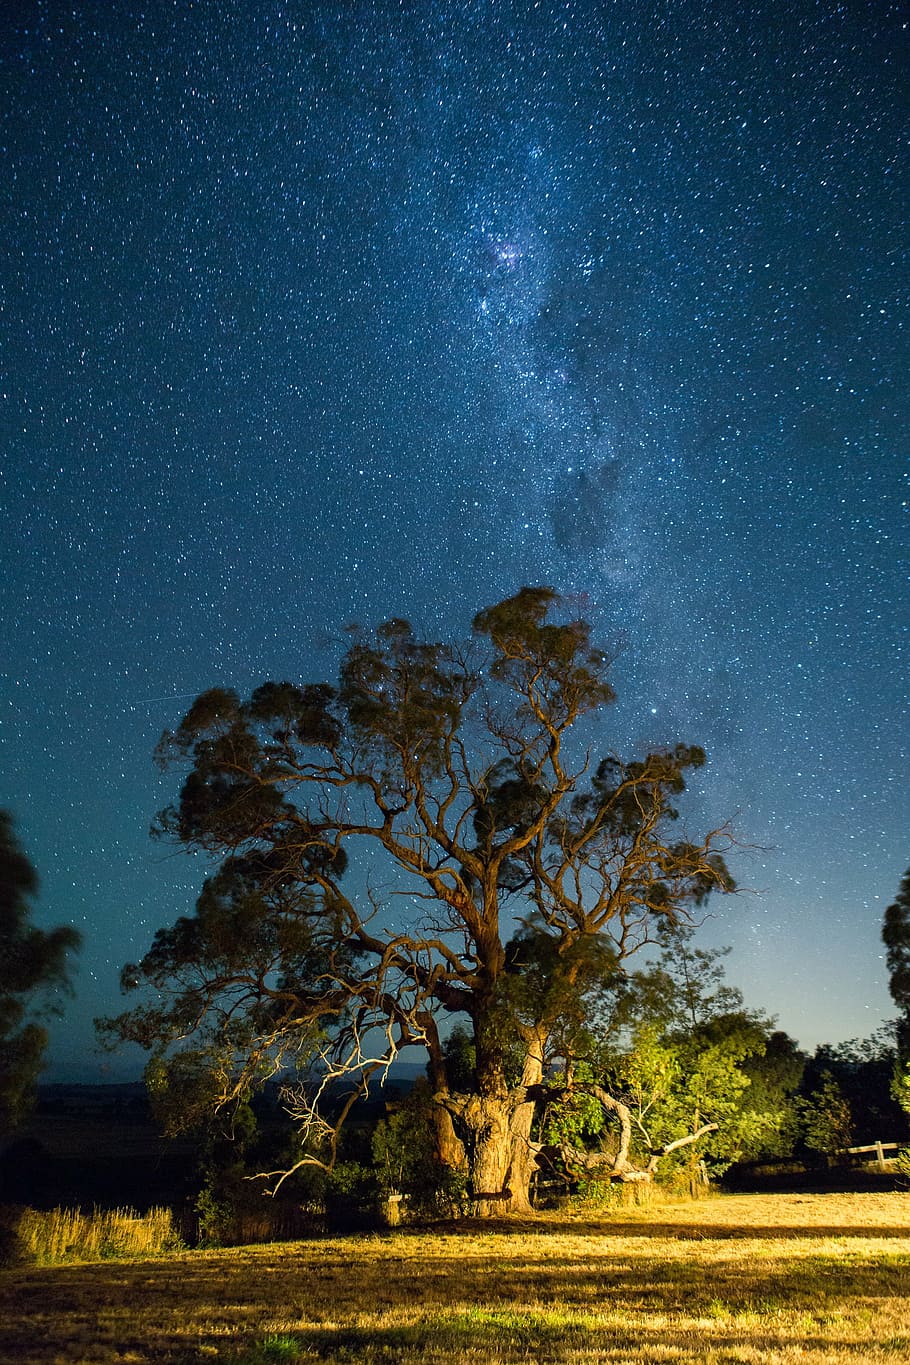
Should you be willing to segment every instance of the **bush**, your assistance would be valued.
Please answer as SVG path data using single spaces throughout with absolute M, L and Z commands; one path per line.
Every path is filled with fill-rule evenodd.
M 375 1170 L 353 1160 L 337 1163 L 331 1173 L 326 1192 L 326 1217 L 329 1228 L 334 1231 L 342 1232 L 371 1229 L 380 1225 L 380 1203 L 381 1193 Z
M 577 1182 L 576 1189 L 571 1201 L 572 1205 L 580 1209 L 609 1209 L 621 1206 L 623 1189 L 621 1182 L 613 1181 L 606 1176 L 598 1175 L 595 1171 L 584 1174 Z
M 433 1103 L 426 1082 L 420 1080 L 407 1096 L 376 1127 L 372 1136 L 371 1152 L 379 1188 L 385 1194 L 398 1193 L 406 1196 L 402 1215 L 405 1221 L 457 1217 L 467 1212 L 469 1202 L 467 1174 L 443 1165 L 437 1158 L 434 1128 L 432 1118 Z
M 841 1157 L 851 1144 L 853 1136 L 851 1109 L 838 1082 L 829 1070 L 821 1073 L 819 1086 L 806 1098 L 798 1100 L 803 1145 L 808 1151 L 825 1157 L 829 1165 Z
M 902 1188 L 910 1188 L 910 1148 L 904 1148 L 899 1151 L 895 1160 L 894 1168 L 899 1178 L 899 1182 Z
M 238 1174 L 234 1182 L 227 1182 L 221 1172 L 218 1180 L 206 1179 L 185 1222 L 185 1235 L 191 1244 L 204 1248 L 227 1247 L 299 1239 L 323 1232 L 325 1228 L 324 1176 L 320 1181 L 298 1181 L 295 1187 L 281 1190 L 277 1196 L 270 1196 L 260 1180 L 249 1180 Z

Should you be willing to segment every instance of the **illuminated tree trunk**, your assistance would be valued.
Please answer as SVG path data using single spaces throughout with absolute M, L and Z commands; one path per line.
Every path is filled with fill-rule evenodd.
M 433 1117 L 436 1154 L 440 1163 L 451 1170 L 464 1172 L 468 1170 L 468 1161 L 464 1145 L 456 1132 L 451 1113 L 440 1105 L 435 1105 Z
M 463 1112 L 463 1118 L 468 1134 L 469 1169 L 471 1180 L 474 1214 L 480 1217 L 491 1217 L 512 1211 L 512 1202 L 517 1197 L 521 1206 L 521 1193 L 513 1190 L 509 1182 L 512 1163 L 511 1104 L 509 1095 L 494 1096 L 475 1095 L 470 1097 Z
M 544 1034 L 535 1032 L 530 1039 L 520 1086 L 512 1091 L 507 1088 L 498 1065 L 491 1067 L 491 1075 L 486 1086 L 481 1083 L 481 1093 L 470 1097 L 461 1112 L 461 1120 L 467 1132 L 467 1147 L 475 1216 L 490 1217 L 531 1212 L 530 1182 L 537 1165 L 532 1130 L 536 1104 L 528 1095 L 529 1089 L 542 1083 Z
M 433 1107 L 433 1120 L 436 1155 L 441 1165 L 453 1171 L 468 1172 L 468 1161 L 464 1145 L 456 1131 L 453 1119 L 453 1110 L 449 1096 L 445 1064 L 437 1035 L 433 1026 L 429 1051 L 429 1074 L 437 1102 Z
M 543 1077 L 543 1055 L 545 1034 L 539 1031 L 534 1034 L 524 1066 L 520 1091 L 513 1099 L 510 1129 L 511 1155 L 509 1182 L 511 1193 L 509 1212 L 522 1213 L 531 1211 L 530 1192 L 531 1179 L 538 1166 L 537 1149 L 532 1139 L 533 1124 L 536 1110 L 536 1102 L 527 1098 L 528 1093 L 541 1085 Z

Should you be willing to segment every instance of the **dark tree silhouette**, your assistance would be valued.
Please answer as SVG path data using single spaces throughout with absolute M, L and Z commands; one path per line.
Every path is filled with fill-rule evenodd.
M 860 1144 L 904 1138 L 907 1126 L 892 1084 L 896 1071 L 901 1071 L 892 1029 L 885 1027 L 864 1040 L 849 1040 L 836 1045 L 824 1044 L 818 1046 L 813 1057 L 807 1062 L 801 1086 L 803 1096 L 808 1097 L 822 1090 L 827 1079 L 837 1088 L 852 1116 L 852 1143 Z
M 721 828 L 695 840 L 670 836 L 686 771 L 704 763 L 702 750 L 682 745 L 627 762 L 612 754 L 591 764 L 584 745 L 598 740 L 597 718 L 613 699 L 605 657 L 554 590 L 529 588 L 475 616 L 472 640 L 456 647 L 421 642 L 406 621 L 390 620 L 371 637 L 355 635 L 343 661 L 338 686 L 265 683 L 245 702 L 223 689 L 200 695 L 178 728 L 161 739 L 160 758 L 188 766 L 178 803 L 159 816 L 158 833 L 220 860 L 192 915 L 159 932 L 143 961 L 124 970 L 123 986 L 151 988 L 147 1002 L 101 1025 L 112 1038 L 135 1040 L 156 1053 L 157 1076 L 174 1076 L 188 1102 L 230 1105 L 258 1080 L 313 1061 L 323 1084 L 355 1076 L 361 1086 L 407 1045 L 427 1051 L 440 1160 L 468 1172 L 478 1214 L 525 1210 L 535 1161 L 534 1116 L 543 1094 L 548 1058 L 588 988 L 669 923 L 686 919 L 712 890 L 733 887 L 720 852 L 728 837 Z M 302 1161 L 333 1160 L 339 1123 L 325 1124 L 311 1086 L 300 1084 L 287 1099 L 310 1145 Z M 474 1045 L 471 1069 L 450 1067 L 445 1041 L 453 1023 L 462 1023 Z
M 910 1059 L 910 868 L 902 879 L 895 901 L 886 908 L 883 922 L 882 937 L 886 947 L 886 963 L 890 978 L 889 985 L 891 996 L 901 1012 L 897 1027 L 899 1052 L 906 1059 Z
M 38 879 L 32 864 L 16 839 L 11 814 L 0 810 L 0 1132 L 16 1126 L 30 1105 L 47 1040 L 47 1032 L 33 1016 L 55 1008 L 50 992 L 68 987 L 67 955 L 80 945 L 80 936 L 74 928 L 65 925 L 45 932 L 30 923 L 30 904 L 38 891 Z

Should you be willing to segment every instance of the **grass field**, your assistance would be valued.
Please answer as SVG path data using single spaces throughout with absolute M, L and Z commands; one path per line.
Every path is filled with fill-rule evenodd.
M 12 1270 L 0 1274 L 0 1361 L 32 1365 L 143 1365 L 147 1362 L 223 1362 L 228 1365 L 313 1361 L 450 1365 L 454 1362 L 552 1362 L 642 1365 L 660 1362 L 910 1362 L 910 1194 L 740 1195 L 595 1216 L 548 1214 L 517 1224 L 477 1224 L 219 1251 L 170 1253 L 154 1259 Z

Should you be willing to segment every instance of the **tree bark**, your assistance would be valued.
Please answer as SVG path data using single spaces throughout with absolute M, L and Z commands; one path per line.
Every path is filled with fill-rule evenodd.
M 435 1137 L 436 1155 L 442 1165 L 454 1171 L 468 1171 L 468 1161 L 464 1145 L 456 1133 L 451 1112 L 441 1104 L 436 1104 L 433 1109 L 433 1118 Z
M 452 1106 L 445 1100 L 449 1093 L 445 1065 L 435 1027 L 431 1024 L 432 1032 L 429 1050 L 429 1074 L 435 1092 L 432 1114 L 437 1158 L 442 1165 L 454 1171 L 467 1171 L 468 1164 L 464 1145 L 454 1127 Z
M 509 1095 L 499 1096 L 471 1095 L 462 1112 L 462 1117 L 468 1133 L 468 1151 L 474 1215 L 480 1217 L 491 1217 L 512 1211 L 512 1203 L 516 1193 L 508 1181 L 512 1172 L 512 1106 Z M 524 1202 L 518 1191 L 518 1204 L 528 1203 L 526 1192 Z
M 532 1140 L 532 1129 L 537 1106 L 536 1099 L 527 1098 L 541 1086 L 543 1079 L 543 1060 L 547 1037 L 547 1029 L 540 1027 L 530 1031 L 526 1038 L 528 1046 L 519 1090 L 512 1095 L 512 1112 L 510 1125 L 511 1143 L 511 1163 L 509 1175 L 510 1199 L 508 1212 L 513 1213 L 526 1213 L 532 1211 L 530 1199 L 530 1181 L 538 1166 L 537 1149 Z
M 537 1101 L 529 1096 L 542 1082 L 545 1033 L 536 1030 L 529 1040 L 520 1086 L 510 1091 L 495 1071 L 484 1092 L 463 1098 L 456 1112 L 459 1125 L 464 1130 L 475 1217 L 489 1217 L 531 1213 L 530 1182 L 537 1165 L 536 1149 L 531 1136 Z
M 525 1098 L 526 1090 L 522 1087 L 511 1094 L 456 1096 L 441 1094 L 435 1096 L 437 1103 L 447 1111 L 454 1145 L 452 1149 L 464 1155 L 457 1169 L 467 1169 L 470 1181 L 473 1215 L 479 1217 L 492 1217 L 533 1212 L 530 1197 L 530 1180 L 537 1167 L 536 1149 L 530 1138 L 536 1102 Z

